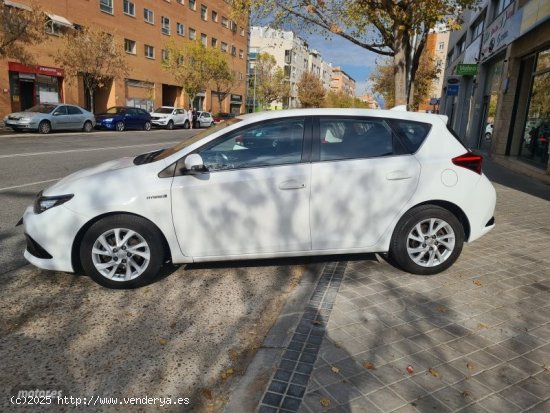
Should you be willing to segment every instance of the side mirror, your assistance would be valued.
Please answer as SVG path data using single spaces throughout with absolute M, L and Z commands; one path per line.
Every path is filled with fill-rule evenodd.
M 53 113 L 53 116 L 60 116 L 61 114 L 61 113 L 57 111 Z
M 187 171 L 191 174 L 194 174 L 203 172 L 207 171 L 202 158 L 199 154 L 189 154 L 185 159 L 185 167 Z

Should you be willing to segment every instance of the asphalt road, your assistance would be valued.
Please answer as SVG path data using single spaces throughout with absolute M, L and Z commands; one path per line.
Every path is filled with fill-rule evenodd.
M 32 203 L 37 193 L 72 172 L 107 161 L 127 156 L 133 156 L 156 149 L 170 146 L 195 134 L 197 130 L 153 130 L 148 132 L 142 131 L 78 133 L 61 133 L 48 135 L 26 134 L 18 134 L 0 135 L 0 276 L 8 272 L 26 265 L 23 255 L 25 245 L 22 227 L 15 227 L 27 205 Z
M 97 133 L 71 133 L 46 135 L 0 135 L 0 299 L 2 309 L 0 316 L 0 411 L 39 411 L 28 406 L 13 406 L 9 399 L 21 389 L 61 390 L 63 395 L 82 398 L 103 397 L 158 397 L 189 398 L 190 405 L 164 407 L 167 411 L 216 412 L 226 401 L 230 387 L 244 371 L 251 357 L 277 316 L 289 293 L 299 281 L 311 259 L 270 260 L 178 266 L 167 265 L 156 283 L 136 290 L 111 290 L 101 287 L 85 276 L 42 270 L 27 264 L 22 255 L 25 245 L 22 227 L 14 226 L 39 191 L 66 175 L 83 168 L 121 157 L 135 155 L 171 145 L 194 135 L 196 130 L 156 131 L 149 132 Z M 127 411 L 127 406 L 121 405 L 106 407 L 99 402 L 95 407 L 88 407 L 86 411 Z M 73 411 L 75 406 L 41 406 L 40 411 Z M 159 405 L 138 406 L 138 411 L 158 411 Z

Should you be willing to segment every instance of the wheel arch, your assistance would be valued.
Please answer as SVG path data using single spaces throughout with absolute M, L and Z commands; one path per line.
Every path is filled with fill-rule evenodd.
M 153 227 L 157 229 L 163 240 L 165 255 L 164 260 L 172 260 L 172 255 L 170 247 L 165 235 L 159 227 L 153 222 L 147 218 L 141 215 L 124 211 L 116 211 L 114 212 L 110 212 L 99 215 L 91 219 L 81 227 L 74 239 L 71 251 L 71 263 L 75 272 L 82 272 L 82 268 L 80 260 L 80 247 L 85 234 L 91 226 L 100 220 L 109 216 L 124 215 L 139 217 L 149 222 Z
M 415 208 L 420 206 L 427 205 L 433 205 L 438 206 L 447 210 L 455 215 L 461 224 L 464 230 L 464 238 L 466 242 L 470 236 L 471 228 L 470 223 L 466 215 L 462 209 L 457 205 L 451 202 L 442 200 L 429 200 L 415 205 L 407 210 L 406 213 Z

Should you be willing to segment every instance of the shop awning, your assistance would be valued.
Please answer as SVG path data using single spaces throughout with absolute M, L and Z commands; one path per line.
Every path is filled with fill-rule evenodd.
M 8 0 L 3 0 L 4 4 L 7 6 L 13 7 L 29 11 L 33 10 L 28 6 L 24 4 L 23 4 Z
M 73 25 L 70 21 L 63 17 L 55 14 L 50 13 L 46 13 L 46 14 L 51 21 L 59 25 L 70 27 L 73 27 Z

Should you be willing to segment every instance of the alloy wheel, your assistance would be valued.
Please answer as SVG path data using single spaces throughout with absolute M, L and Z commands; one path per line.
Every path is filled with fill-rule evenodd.
M 140 276 L 147 268 L 149 264 L 151 256 L 150 247 L 143 237 L 138 233 L 132 230 L 124 228 L 116 228 L 103 232 L 95 241 L 91 251 L 93 264 L 98 272 L 104 277 L 113 281 L 127 281 L 132 280 Z
M 455 247 L 455 234 L 450 224 L 443 220 L 438 218 L 429 218 L 421 221 L 416 224 L 409 233 L 407 239 L 407 251 L 410 259 L 418 265 L 424 267 L 434 267 L 439 265 L 448 259 L 451 255 Z
M 117 122 L 115 126 L 117 131 L 124 131 L 125 127 L 124 123 L 122 121 L 118 121 L 120 122 Z

